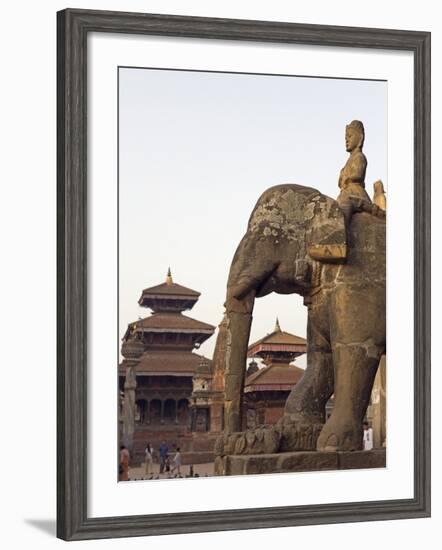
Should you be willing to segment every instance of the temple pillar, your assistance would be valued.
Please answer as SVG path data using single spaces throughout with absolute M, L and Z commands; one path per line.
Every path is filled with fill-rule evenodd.
M 196 428 L 196 417 L 197 411 L 196 407 L 192 407 L 191 411 L 190 426 L 191 431 L 194 432 Z
M 147 402 L 146 409 L 146 423 L 149 424 L 150 424 L 150 399 L 149 399 L 145 402 Z
M 179 400 L 175 399 L 175 424 L 178 424 L 178 401 Z
M 161 400 L 161 404 L 160 419 L 160 423 L 163 424 L 164 424 L 164 413 L 165 401 L 163 400 Z
M 126 374 L 124 386 L 123 415 L 123 425 L 122 442 L 128 450 L 131 456 L 133 449 L 133 440 L 135 425 L 135 401 L 136 379 L 135 365 L 129 365 L 126 370 Z
M 228 340 L 227 327 L 227 316 L 224 314 L 223 318 L 218 327 L 219 331 L 213 356 L 213 377 L 211 385 L 212 392 L 210 416 L 210 431 L 215 432 L 220 432 L 224 430 L 224 393 L 225 359 L 227 352 L 227 344 Z

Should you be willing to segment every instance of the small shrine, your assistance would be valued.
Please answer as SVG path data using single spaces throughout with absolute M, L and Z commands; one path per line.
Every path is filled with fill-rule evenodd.
M 277 318 L 275 327 L 272 332 L 249 346 L 248 351 L 248 358 L 260 358 L 264 365 L 260 369 L 256 361 L 252 361 L 248 366 L 244 389 L 243 410 L 243 426 L 249 428 L 264 424 L 275 424 L 283 414 L 285 403 L 290 392 L 304 374 L 304 369 L 292 363 L 296 358 L 306 353 L 307 349 L 307 340 L 301 337 L 282 330 Z

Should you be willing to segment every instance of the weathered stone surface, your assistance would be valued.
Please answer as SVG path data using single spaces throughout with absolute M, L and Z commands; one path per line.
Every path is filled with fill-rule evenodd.
M 209 463 L 214 461 L 214 456 L 213 452 L 209 451 L 197 451 L 195 452 L 190 452 L 182 453 L 182 464 L 185 465 L 198 464 Z
M 278 467 L 284 472 L 310 471 L 331 470 L 338 468 L 337 453 L 328 453 L 312 451 L 313 452 L 302 452 L 282 453 L 278 462 Z
M 378 468 L 386 467 L 386 449 L 374 449 L 370 451 L 360 451 L 345 453 L 338 453 L 339 459 L 339 469 Z
M 241 456 L 229 456 L 225 457 L 225 471 L 224 475 L 243 475 L 247 474 L 252 475 L 270 473 L 280 473 L 310 471 L 320 469 L 338 469 L 337 455 L 332 453 L 320 453 L 314 452 L 306 452 L 284 453 Z
M 221 434 L 217 439 L 214 449 L 215 455 L 220 456 L 232 454 L 237 455 L 269 454 L 277 452 L 296 451 L 312 451 L 316 450 L 317 440 L 324 424 L 308 423 L 304 423 L 291 420 L 290 415 L 285 415 L 274 425 L 261 426 L 241 432 L 225 433 Z
M 260 426 L 260 427 L 242 432 L 229 433 L 220 435 L 215 444 L 214 450 L 216 455 L 226 455 L 230 454 L 239 455 L 246 454 L 269 453 L 278 452 L 280 444 L 281 433 L 277 430 L 275 426 Z
M 315 423 L 290 422 L 290 416 L 286 415 L 278 424 L 278 426 L 281 430 L 281 436 L 280 451 L 312 451 L 316 450 L 317 440 L 324 425 Z
M 296 293 L 302 295 L 308 308 L 307 369 L 300 382 L 295 386 L 286 403 L 285 413 L 293 426 L 281 440 L 280 450 L 297 448 L 298 426 L 312 425 L 312 433 L 305 438 L 311 446 L 317 438 L 316 449 L 327 451 L 356 451 L 362 448 L 362 424 L 380 357 L 385 351 L 385 212 L 371 201 L 365 190 L 366 158 L 362 152 L 364 129 L 361 122 L 355 120 L 346 127 L 346 148 L 350 156 L 340 175 L 339 182 L 340 193 L 337 202 L 314 189 L 292 184 L 284 184 L 270 188 L 261 195 L 250 217 L 247 230 L 237 249 L 232 262 L 227 285 L 225 332 L 219 337 L 225 339 L 218 349 L 224 349 L 225 383 L 224 427 L 227 435 L 232 434 L 219 454 L 234 452 L 236 443 L 241 440 L 241 406 L 248 342 L 255 298 L 274 292 L 285 294 Z M 245 447 L 248 452 L 266 452 L 258 439 L 249 438 Z M 331 417 L 325 423 L 325 403 L 334 393 L 334 407 Z M 319 437 L 316 432 L 317 425 L 323 425 Z
M 301 451 L 270 454 L 231 456 L 217 457 L 215 461 L 215 475 L 247 475 L 298 472 L 349 469 L 378 468 L 385 467 L 385 449 L 380 450 L 353 452 L 335 452 Z

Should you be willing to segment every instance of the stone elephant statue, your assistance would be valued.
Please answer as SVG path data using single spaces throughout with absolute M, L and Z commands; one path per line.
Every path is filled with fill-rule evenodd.
M 385 310 L 385 214 L 370 202 L 355 201 L 354 212 L 349 220 L 336 201 L 311 188 L 293 184 L 283 184 L 268 189 L 261 196 L 251 214 L 246 232 L 235 253 L 228 278 L 224 330 L 217 336 L 224 339 L 224 345 L 217 345 L 215 349 L 222 350 L 225 373 L 224 432 L 217 445 L 215 454 L 239 453 L 270 452 L 306 449 L 328 451 L 353 451 L 362 448 L 362 424 L 381 355 L 385 352 L 386 339 Z M 264 296 L 272 292 L 302 295 L 308 308 L 307 347 L 307 368 L 302 378 L 289 395 L 282 418 L 275 427 L 269 427 L 270 437 L 262 428 L 241 438 L 241 403 L 244 385 L 247 351 L 255 298 Z M 325 422 L 325 404 L 334 394 L 334 406 L 330 418 Z

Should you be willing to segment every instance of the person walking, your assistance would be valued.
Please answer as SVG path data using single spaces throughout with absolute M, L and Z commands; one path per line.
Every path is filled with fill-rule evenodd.
M 145 475 L 149 475 L 153 473 L 153 448 L 150 443 L 151 442 L 148 442 L 145 449 Z
M 170 477 L 170 469 L 171 471 L 170 458 L 168 454 L 167 454 L 165 458 L 165 463 L 164 468 L 165 472 L 169 475 L 167 476 Z
M 130 458 L 128 449 L 124 445 L 120 446 L 119 470 L 119 481 L 128 481 L 129 479 L 128 473 L 129 469 L 129 458 Z
M 177 476 L 181 477 L 181 473 L 180 468 L 181 468 L 182 460 L 180 451 L 180 447 L 178 447 L 177 446 L 176 453 L 173 460 L 174 464 L 173 466 L 172 473 L 176 473 L 176 477 Z
M 372 450 L 373 448 L 373 430 L 369 425 L 369 423 L 365 421 L 363 424 L 363 450 L 365 451 Z
M 165 441 L 162 441 L 162 442 L 159 448 L 160 462 L 160 473 L 161 475 L 164 471 L 166 462 L 166 459 L 168 455 L 168 447 Z

